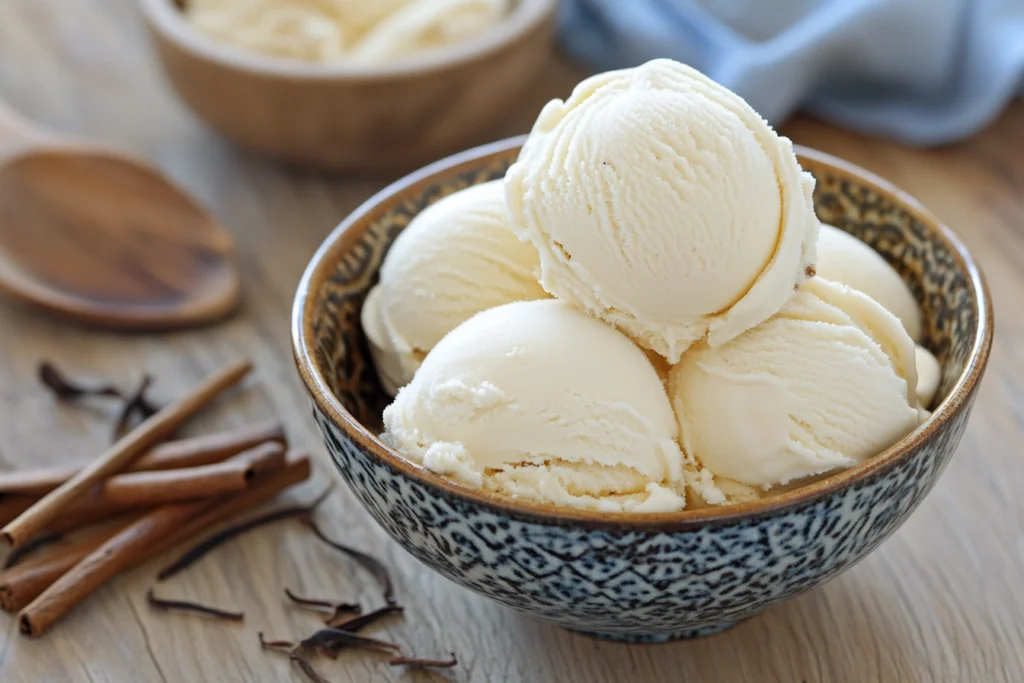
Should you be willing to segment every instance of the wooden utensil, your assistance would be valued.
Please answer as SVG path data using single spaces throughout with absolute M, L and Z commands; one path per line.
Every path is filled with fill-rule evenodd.
M 239 281 L 231 236 L 186 194 L 144 160 L 116 150 L 60 138 L 24 120 L 0 102 L 0 290 L 87 323 L 120 328 L 151 329 L 194 325 L 224 317 L 238 300 Z

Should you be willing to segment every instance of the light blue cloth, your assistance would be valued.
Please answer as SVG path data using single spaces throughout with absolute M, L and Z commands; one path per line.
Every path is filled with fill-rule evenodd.
M 668 57 L 692 65 L 745 98 L 763 116 L 775 125 L 800 107 L 843 126 L 920 145 L 942 144 L 967 137 L 993 120 L 1014 95 L 1024 90 L 1024 0 L 563 0 L 562 42 L 571 55 L 600 70 L 632 66 L 656 57 Z

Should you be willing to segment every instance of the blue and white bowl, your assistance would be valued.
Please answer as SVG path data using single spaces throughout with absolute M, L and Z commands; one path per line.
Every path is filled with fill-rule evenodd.
M 379 386 L 359 320 L 360 307 L 394 238 L 421 209 L 452 191 L 500 177 L 519 152 L 522 137 L 471 150 L 436 163 L 398 181 L 364 203 L 330 235 L 312 259 L 295 296 L 292 327 L 296 364 L 312 398 L 315 417 L 339 471 L 374 519 L 415 557 L 451 580 L 521 612 L 573 629 L 615 639 L 652 642 L 714 633 L 835 577 L 877 547 L 908 518 L 937 480 L 959 444 L 989 355 L 993 327 L 990 299 L 980 272 L 957 237 L 903 192 L 857 167 L 809 149 L 798 149 L 802 166 L 816 176 L 815 204 L 820 219 L 854 234 L 882 254 L 908 283 L 926 313 L 926 345 L 941 361 L 942 379 L 933 416 L 899 443 L 856 467 L 769 499 L 724 507 L 655 514 L 585 512 L 520 501 L 455 483 L 403 458 L 378 439 L 381 412 L 388 399 Z

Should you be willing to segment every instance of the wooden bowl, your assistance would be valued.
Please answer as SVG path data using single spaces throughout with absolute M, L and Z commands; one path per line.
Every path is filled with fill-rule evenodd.
M 514 106 L 550 55 L 557 0 L 518 0 L 508 18 L 486 34 L 447 48 L 380 65 L 321 64 L 282 59 L 243 51 L 205 36 L 191 26 L 174 0 L 141 0 L 141 8 L 162 66 L 174 88 L 196 113 L 224 135 L 243 146 L 285 161 L 326 169 L 379 171 L 411 168 L 482 141 Z
M 862 169 L 820 152 L 797 147 L 800 164 L 817 178 L 814 201 L 818 217 L 854 235 L 877 250 L 905 279 L 925 312 L 925 343 L 940 361 L 942 376 L 933 416 L 899 442 L 861 464 L 773 497 L 742 504 L 666 513 L 605 512 L 559 507 L 515 499 L 448 480 L 405 458 L 378 439 L 381 411 L 388 400 L 377 379 L 360 324 L 359 310 L 390 245 L 412 217 L 439 198 L 464 187 L 501 177 L 517 156 L 523 137 L 464 152 L 423 169 L 389 186 L 358 208 L 329 236 L 313 258 L 299 286 L 292 316 L 293 351 L 326 445 L 347 484 L 376 521 L 409 552 L 451 580 L 521 612 L 573 629 L 613 639 L 654 642 L 713 633 L 839 575 L 890 536 L 920 504 L 956 451 L 989 356 L 993 330 L 990 297 L 978 268 L 958 238 L 909 196 Z

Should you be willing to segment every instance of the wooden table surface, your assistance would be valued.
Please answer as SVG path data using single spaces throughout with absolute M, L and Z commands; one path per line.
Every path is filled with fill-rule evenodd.
M 331 681 L 600 682 L 841 682 L 1024 681 L 1024 504 L 1014 487 L 1024 483 L 1024 315 L 1024 105 L 1014 104 L 986 131 L 964 144 L 933 151 L 911 149 L 843 131 L 801 116 L 783 128 L 796 141 L 848 158 L 909 190 L 960 233 L 987 273 L 999 321 L 991 364 L 959 453 L 929 498 L 890 541 L 842 577 L 719 636 L 659 646 L 630 646 L 588 639 L 526 618 L 457 587 L 419 565 L 378 528 L 341 486 L 322 515 L 331 532 L 381 554 L 394 566 L 408 617 L 380 631 L 422 655 L 458 652 L 461 666 L 446 674 L 394 671 L 373 656 L 346 655 L 321 667 Z M 159 77 L 132 0 L 3 0 L 0 4 L 0 97 L 42 123 L 119 144 L 147 155 L 205 203 L 235 234 L 243 263 L 245 303 L 237 317 L 215 328 L 163 336 L 125 336 L 82 329 L 0 300 L 0 468 L 12 468 L 91 457 L 107 442 L 109 417 L 92 411 L 57 407 L 34 381 L 39 359 L 53 358 L 68 368 L 131 382 L 147 369 L 157 377 L 156 393 L 171 398 L 232 358 L 250 356 L 259 369 L 246 390 L 204 418 L 196 431 L 276 414 L 285 420 L 292 439 L 315 453 L 319 480 L 296 493 L 306 497 L 335 476 L 316 435 L 290 354 L 288 320 L 293 290 L 312 251 L 341 218 L 385 182 L 289 170 L 230 146 L 194 119 Z M 284 638 L 312 630 L 315 619 L 286 605 L 280 592 L 285 585 L 306 593 L 347 596 L 373 591 L 373 583 L 295 525 L 284 523 L 232 543 L 167 585 L 162 593 L 244 609 L 244 627 L 149 611 L 144 596 L 158 563 L 151 562 L 101 589 L 42 640 L 24 639 L 10 617 L 0 615 L 0 681 L 166 682 L 302 680 L 285 659 L 260 652 L 256 632 Z M 567 93 L 582 72 L 556 61 L 503 133 L 525 132 L 543 100 Z

